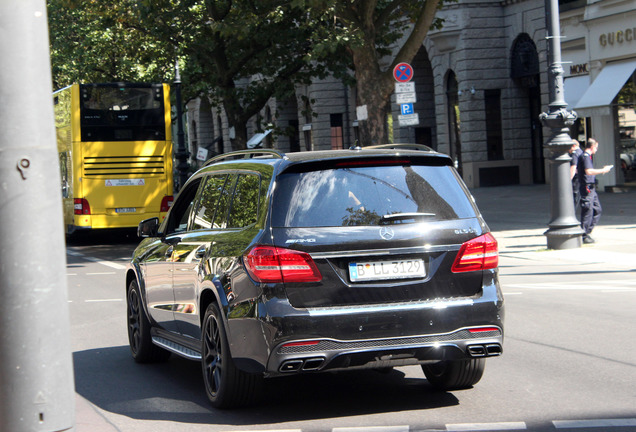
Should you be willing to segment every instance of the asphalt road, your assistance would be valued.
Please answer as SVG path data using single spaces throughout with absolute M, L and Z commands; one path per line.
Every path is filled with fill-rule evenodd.
M 205 397 L 199 364 L 176 357 L 160 365 L 136 365 L 127 346 L 123 269 L 137 241 L 132 231 L 80 238 L 67 245 L 69 301 L 77 398 L 77 432 L 127 431 L 295 431 L 384 432 L 472 430 L 593 431 L 636 431 L 636 263 L 581 262 L 575 254 L 558 254 L 539 250 L 542 238 L 534 231 L 516 237 L 502 230 L 501 279 L 506 300 L 506 320 L 504 356 L 488 360 L 484 378 L 473 389 L 454 392 L 436 392 L 428 384 L 419 367 L 396 368 L 389 373 L 365 371 L 342 374 L 309 375 L 268 380 L 267 397 L 259 407 L 221 412 L 210 407 Z M 623 235 L 633 236 L 636 228 L 627 225 Z

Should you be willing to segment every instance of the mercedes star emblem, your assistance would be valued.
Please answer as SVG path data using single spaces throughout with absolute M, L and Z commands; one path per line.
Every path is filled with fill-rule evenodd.
M 379 232 L 381 237 L 386 240 L 391 240 L 394 236 L 394 231 L 389 227 L 385 227 L 387 226 L 380 228 L 380 230 Z

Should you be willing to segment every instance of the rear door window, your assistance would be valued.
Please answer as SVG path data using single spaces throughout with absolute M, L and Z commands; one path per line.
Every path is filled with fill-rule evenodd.
M 320 170 L 316 171 L 284 173 L 278 177 L 273 208 L 273 225 L 280 227 L 306 227 L 351 226 L 405 223 L 426 220 L 445 220 L 475 217 L 475 210 L 463 188 L 457 175 L 451 167 L 417 165 L 399 166 L 369 166 Z
M 239 228 L 246 227 L 257 222 L 257 212 L 259 204 L 260 182 L 260 176 L 253 174 L 240 174 L 237 181 L 232 201 L 228 222 L 228 228 Z

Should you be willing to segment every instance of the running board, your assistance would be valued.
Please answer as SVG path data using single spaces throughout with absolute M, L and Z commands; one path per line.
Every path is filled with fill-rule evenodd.
M 152 336 L 152 342 L 156 345 L 176 354 L 188 359 L 193 360 L 200 361 L 202 358 L 200 353 L 184 346 L 171 341 L 162 337 L 156 336 Z

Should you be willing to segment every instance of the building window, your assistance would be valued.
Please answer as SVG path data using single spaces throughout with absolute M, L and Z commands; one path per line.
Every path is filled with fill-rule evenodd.
M 459 88 L 455 73 L 451 71 L 448 72 L 446 86 L 446 98 L 448 118 L 449 149 L 449 153 L 459 174 L 463 175 L 461 141 L 460 124 L 459 97 Z
M 503 141 L 502 137 L 501 104 L 501 92 L 498 88 L 493 90 L 485 90 L 485 104 L 486 122 L 487 144 L 487 150 L 488 160 L 499 160 L 503 159 Z
M 330 114 L 331 138 L 331 149 L 344 149 L 343 134 L 343 114 Z
M 299 127 L 299 120 L 289 120 L 288 125 L 288 129 L 290 134 L 289 139 L 289 146 L 291 152 L 300 152 Z

